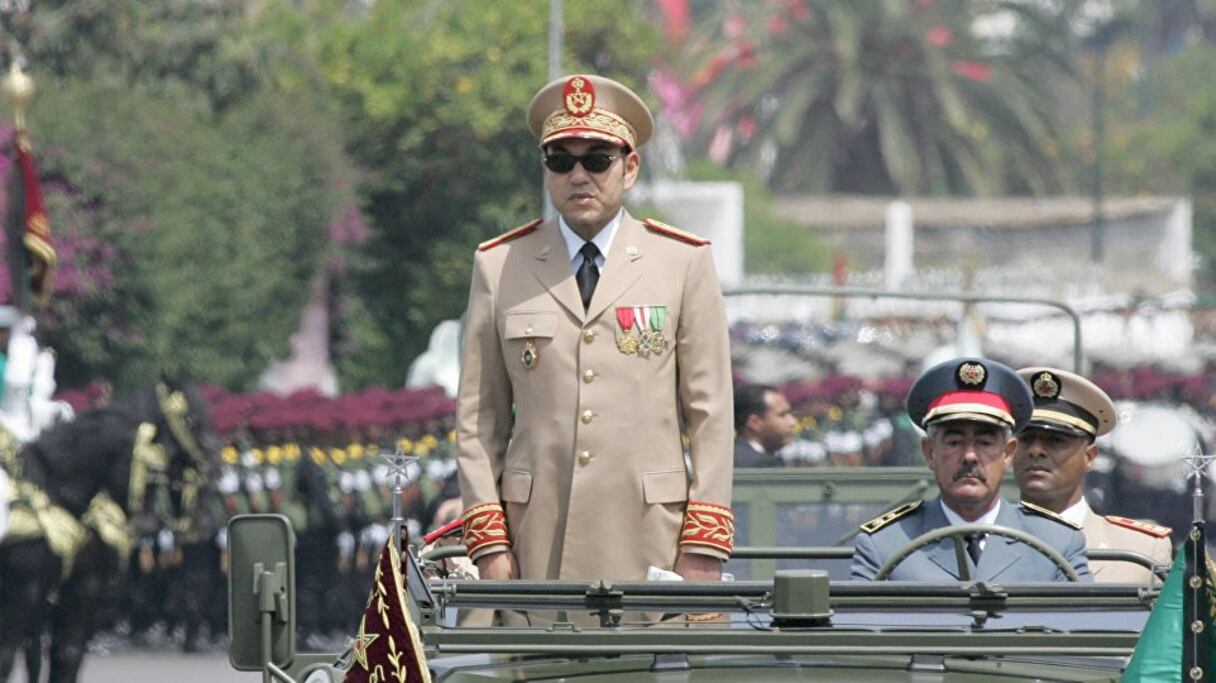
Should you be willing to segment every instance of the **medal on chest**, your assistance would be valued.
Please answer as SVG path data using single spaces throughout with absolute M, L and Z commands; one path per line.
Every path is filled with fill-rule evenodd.
M 663 334 L 666 317 L 666 306 L 639 306 L 637 307 L 617 307 L 616 314 L 619 330 L 617 336 L 617 348 L 622 354 L 629 355 L 636 354 L 643 357 L 663 352 L 668 344 Z
M 632 332 L 634 325 L 633 309 L 629 307 L 618 307 L 616 310 L 616 315 L 620 331 L 616 340 L 618 349 L 622 354 L 631 355 L 636 353 L 639 345 L 637 339 Z
M 523 349 L 520 358 L 522 365 L 528 370 L 534 369 L 540 360 L 539 352 L 533 340 L 530 338 L 525 340 Z

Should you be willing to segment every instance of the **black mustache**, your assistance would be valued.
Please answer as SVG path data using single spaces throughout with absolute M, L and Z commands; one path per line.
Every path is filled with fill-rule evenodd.
M 969 466 L 962 468 L 954 475 L 954 480 L 956 481 L 966 477 L 973 477 L 978 479 L 982 482 L 986 482 L 986 476 L 982 469 L 976 466 Z

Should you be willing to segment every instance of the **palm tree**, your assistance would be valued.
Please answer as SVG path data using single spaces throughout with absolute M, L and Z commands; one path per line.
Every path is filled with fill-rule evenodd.
M 687 117 L 694 118 L 692 145 L 722 164 L 757 170 L 776 191 L 989 195 L 1004 192 L 1043 193 L 1060 190 L 1060 144 L 1053 125 L 1049 83 L 1071 78 L 1073 41 L 1067 24 L 1073 3 L 1063 0 L 1052 13 L 1029 3 L 988 0 L 766 0 L 762 2 L 726 2 L 705 13 L 685 47 L 678 70 Z

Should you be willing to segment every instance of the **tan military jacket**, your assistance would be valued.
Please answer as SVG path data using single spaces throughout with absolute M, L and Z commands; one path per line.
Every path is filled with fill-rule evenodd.
M 1133 551 L 1150 557 L 1158 564 L 1169 564 L 1173 558 L 1171 539 L 1117 524 L 1089 509 L 1086 502 L 1086 513 L 1083 524 L 1083 532 L 1086 538 L 1086 547 L 1090 549 L 1116 549 Z M 1090 567 L 1096 582 L 1133 582 L 1148 583 L 1152 577 L 1151 571 L 1137 564 L 1117 561 L 1090 561 Z M 1151 529 L 1154 525 L 1145 525 Z
M 709 248 L 649 228 L 626 214 L 615 235 L 588 312 L 584 312 L 567 249 L 555 221 L 475 254 L 458 403 L 458 456 L 462 497 L 466 510 L 501 500 L 521 578 L 642 580 L 651 565 L 671 570 L 677 555 L 688 500 L 729 507 L 731 498 L 733 405 L 728 335 L 723 302 Z M 656 353 L 623 353 L 616 342 L 622 334 L 617 307 L 665 306 L 664 349 Z M 687 551 L 723 557 L 727 554 L 705 545 L 684 547 Z M 685 462 L 681 433 L 688 435 L 690 472 Z M 534 351 L 529 368 L 524 351 Z

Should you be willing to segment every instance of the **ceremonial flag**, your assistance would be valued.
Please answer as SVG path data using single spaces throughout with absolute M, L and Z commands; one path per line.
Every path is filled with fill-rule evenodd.
M 34 301 L 39 304 L 45 304 L 51 294 L 51 280 L 57 257 L 50 240 L 50 225 L 46 214 L 44 201 L 31 152 L 31 145 L 23 129 L 17 128 L 14 134 L 13 144 L 20 173 L 20 182 L 23 189 L 22 239 L 29 258 L 29 281 Z
M 1213 632 L 1210 568 L 1207 560 L 1202 522 L 1196 522 L 1176 554 L 1173 564 L 1122 678 L 1122 683 L 1171 683 L 1216 681 L 1211 675 L 1216 665 L 1216 642 Z
M 344 683 L 369 683 L 373 681 L 391 681 L 395 683 L 430 683 L 430 675 L 416 627 L 410 620 L 407 603 L 399 549 L 395 547 L 390 536 L 381 553 L 369 598 L 352 649 L 351 661 L 344 678 Z M 406 545 L 404 531 L 402 531 L 402 546 Z

